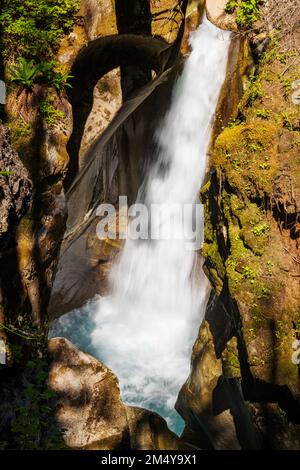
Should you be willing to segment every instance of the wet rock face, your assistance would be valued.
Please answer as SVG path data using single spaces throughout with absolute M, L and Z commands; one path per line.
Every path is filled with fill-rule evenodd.
M 240 382 L 240 368 L 236 338 L 232 336 L 233 332 L 233 325 L 231 319 L 219 298 L 213 292 L 208 303 L 206 314 L 193 349 L 191 373 L 189 379 L 183 386 L 177 399 L 176 408 L 186 422 L 186 426 L 182 438 L 203 449 L 231 450 L 250 449 L 260 449 L 261 443 L 253 425 L 247 405 L 244 400 Z
M 49 341 L 50 370 L 48 381 L 49 388 L 55 392 L 55 418 L 60 428 L 64 430 L 64 439 L 67 446 L 74 449 L 104 450 L 123 449 L 149 450 L 156 449 L 183 449 L 188 447 L 168 429 L 164 420 L 159 416 L 148 411 L 136 408 L 128 407 L 121 401 L 118 381 L 115 375 L 102 363 L 91 356 L 81 351 L 64 338 L 55 338 Z
M 11 128 L 15 146 L 32 181 L 33 196 L 31 203 L 23 213 L 15 232 L 15 249 L 8 254 L 7 267 L 11 267 L 13 278 L 17 279 L 15 289 L 16 295 L 11 292 L 14 308 L 10 311 L 16 311 L 32 318 L 34 322 L 41 323 L 46 319 L 46 312 L 60 245 L 65 228 L 66 214 L 66 206 L 62 182 L 68 158 L 66 147 L 68 133 L 66 129 L 69 123 L 67 114 L 65 124 L 54 128 L 41 125 L 36 118 L 36 113 L 24 112 L 22 120 L 28 128 L 27 133 L 19 138 L 20 132 L 17 108 L 12 107 L 12 95 L 8 100 L 9 124 Z M 10 292 L 11 288 L 6 285 L 6 292 Z M 70 108 L 65 103 L 67 111 Z

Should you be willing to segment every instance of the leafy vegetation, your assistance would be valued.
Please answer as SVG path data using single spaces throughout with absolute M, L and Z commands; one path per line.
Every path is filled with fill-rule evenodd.
M 32 134 L 32 127 L 20 116 L 21 117 L 11 120 L 11 121 L 8 125 L 9 128 L 11 133 L 11 139 L 13 144 L 15 144 L 21 140 L 25 139 L 31 136 Z
M 68 72 L 60 71 L 59 72 L 59 67 L 57 63 L 58 62 L 52 61 L 48 62 L 43 62 L 42 65 L 42 71 L 43 75 L 48 81 L 57 91 L 61 91 L 62 90 L 66 87 L 71 87 L 69 80 L 74 77 Z
M 2 49 L 6 61 L 12 64 L 9 69 L 11 81 L 15 82 L 24 87 L 29 88 L 38 81 L 45 82 L 54 87 L 59 91 L 68 85 L 69 74 L 60 70 L 59 64 L 53 60 L 61 38 L 70 32 L 78 18 L 76 14 L 79 9 L 80 0 L 4 0 L 0 20 L 3 30 L 3 40 Z
M 54 433 L 50 438 L 44 440 L 42 437 L 47 432 L 51 415 L 51 408 L 49 405 L 49 400 L 54 397 L 54 393 L 45 386 L 48 374 L 47 369 L 47 362 L 45 358 L 36 358 L 27 362 L 27 368 L 33 372 L 32 381 L 28 383 L 24 390 L 24 401 L 27 405 L 20 406 L 15 410 L 16 414 L 16 418 L 11 428 L 12 439 L 11 445 L 15 448 L 20 449 L 31 450 L 46 449 L 46 450 L 63 448 L 65 447 L 61 437 L 58 433 Z
M 239 1 L 235 0 L 229 0 L 226 5 L 225 11 L 228 13 L 236 13 L 236 22 L 239 27 L 243 28 L 251 28 L 254 22 L 260 18 L 260 13 L 259 8 L 261 1 L 259 0 L 243 0 Z
M 254 281 L 256 277 L 256 275 L 254 271 L 251 267 L 247 266 L 246 265 L 243 269 L 243 274 L 244 278 L 250 280 L 250 281 Z
M 4 0 L 0 20 L 3 30 L 5 41 L 5 49 L 4 53 L 6 57 L 11 56 L 14 60 L 21 56 L 31 59 L 31 58 L 42 61 L 51 57 L 56 50 L 62 36 L 70 32 L 75 22 L 75 15 L 79 8 L 79 0 Z
M 36 80 L 41 74 L 42 70 L 41 64 L 35 64 L 33 60 L 28 61 L 24 58 L 19 58 L 17 65 L 12 65 L 9 69 L 10 79 L 12 82 L 16 82 L 22 85 L 27 88 L 31 88 L 33 84 Z
M 49 127 L 54 127 L 57 122 L 65 116 L 63 112 L 55 108 L 53 104 L 53 96 L 49 95 L 47 100 L 45 99 L 40 101 L 39 106 L 40 111 L 42 115 Z
M 66 448 L 62 436 L 62 432 L 56 426 L 52 416 L 53 412 L 51 406 L 55 393 L 47 387 L 47 380 L 49 367 L 47 353 L 47 333 L 39 331 L 31 325 L 26 324 L 23 319 L 22 327 L 0 324 L 0 330 L 5 330 L 7 335 L 9 368 L 15 368 L 20 381 L 17 388 L 19 394 L 15 398 L 17 407 L 13 410 L 12 421 L 0 437 L 0 450 L 8 449 L 29 450 L 43 450 L 62 449 Z M 27 356 L 30 346 L 30 357 Z
M 262 98 L 263 96 L 263 92 L 261 84 L 257 76 L 252 74 L 249 78 L 249 85 L 246 91 L 245 96 L 245 101 L 247 106 L 251 106 L 254 102 L 255 101 Z

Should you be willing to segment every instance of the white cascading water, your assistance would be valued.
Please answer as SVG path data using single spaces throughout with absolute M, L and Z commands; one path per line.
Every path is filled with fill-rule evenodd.
M 53 327 L 52 336 L 59 334 L 68 337 L 79 346 L 95 355 L 109 366 L 119 377 L 123 401 L 160 412 L 175 431 L 179 430 L 174 408 L 177 394 L 189 374 L 191 350 L 204 314 L 208 290 L 208 283 L 201 269 L 196 270 L 197 252 L 187 249 L 187 242 L 193 216 L 181 218 L 177 209 L 187 204 L 197 204 L 199 191 L 203 183 L 207 166 L 207 151 L 209 143 L 211 125 L 219 93 L 225 77 L 230 34 L 217 28 L 204 18 L 202 25 L 192 34 L 190 40 L 192 51 L 185 63 L 184 69 L 174 88 L 171 106 L 157 135 L 158 156 L 143 186 L 139 200 L 150 208 L 151 204 L 164 204 L 164 211 L 153 221 L 164 233 L 164 227 L 169 227 L 170 220 L 174 220 L 173 229 L 177 236 L 166 240 L 127 240 L 121 255 L 111 271 L 111 293 L 108 297 L 97 298 L 90 302 L 82 309 L 63 316 Z M 90 317 L 90 327 L 84 326 L 75 330 L 79 317 L 81 325 L 85 318 Z

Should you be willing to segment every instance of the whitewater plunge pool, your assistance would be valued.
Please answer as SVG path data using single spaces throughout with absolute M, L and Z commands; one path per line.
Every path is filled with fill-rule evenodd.
M 176 237 L 140 240 L 128 239 L 110 274 L 110 295 L 93 299 L 80 309 L 66 314 L 52 324 L 50 336 L 64 336 L 80 348 L 104 362 L 118 376 L 123 401 L 127 404 L 146 408 L 157 412 L 165 418 L 170 428 L 179 435 L 182 431 L 184 423 L 174 408 L 178 392 L 189 376 L 191 351 L 204 315 L 207 298 L 208 282 L 196 263 L 198 246 L 190 250 L 190 245 L 194 214 L 200 214 L 200 232 L 203 232 L 203 211 L 188 211 L 183 218 L 181 209 L 187 205 L 199 208 L 198 194 L 205 178 L 211 125 L 221 87 L 225 77 L 230 33 L 219 30 L 204 18 L 202 25 L 191 36 L 192 51 L 185 63 L 184 70 L 174 87 L 171 105 L 156 136 L 158 152 L 155 162 L 142 186 L 138 202 L 151 209 L 151 205 L 165 206 L 155 224 L 164 232 L 165 228 L 173 227 L 172 232 Z
M 97 345 L 93 345 L 91 341 L 92 334 L 95 329 L 96 325 L 94 320 L 101 301 L 100 297 L 86 304 L 83 308 L 65 315 L 53 323 L 50 332 L 50 337 L 62 336 L 67 338 L 82 350 L 101 360 L 115 372 L 120 382 L 121 394 L 123 400 L 126 404 L 145 408 L 158 413 L 165 418 L 171 430 L 179 436 L 184 428 L 184 421 L 176 411 L 174 407 L 177 394 L 183 382 L 165 379 L 163 382 L 160 378 L 148 377 L 142 372 L 140 368 L 133 367 L 125 354 L 123 359 L 119 351 L 115 353 L 119 360 L 110 360 L 111 356 L 108 350 L 104 350 L 102 354 Z M 172 377 L 176 371 L 170 371 L 170 376 Z

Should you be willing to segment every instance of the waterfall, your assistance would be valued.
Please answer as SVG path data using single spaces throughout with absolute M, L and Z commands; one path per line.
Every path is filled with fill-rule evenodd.
M 139 192 L 138 201 L 148 207 L 152 218 L 151 222 L 163 235 L 172 222 L 172 238 L 138 240 L 128 239 L 110 274 L 111 288 L 109 296 L 95 299 L 80 310 L 66 315 L 57 321 L 51 334 L 67 336 L 76 344 L 94 354 L 111 368 L 119 378 L 123 399 L 126 403 L 156 410 L 168 420 L 170 426 L 178 432 L 178 421 L 175 414 L 174 406 L 178 392 L 189 375 L 191 350 L 204 314 L 207 299 L 208 283 L 199 266 L 199 253 L 191 248 L 189 244 L 195 217 L 203 224 L 203 213 L 195 210 L 203 207 L 199 203 L 198 194 L 205 177 L 211 125 L 220 89 L 225 77 L 230 34 L 216 28 L 205 17 L 203 23 L 190 37 L 192 51 L 186 61 L 182 74 L 174 87 L 171 106 L 157 132 L 157 157 Z M 164 206 L 162 211 L 151 213 L 152 204 Z M 195 209 L 183 214 L 180 209 L 189 204 Z

